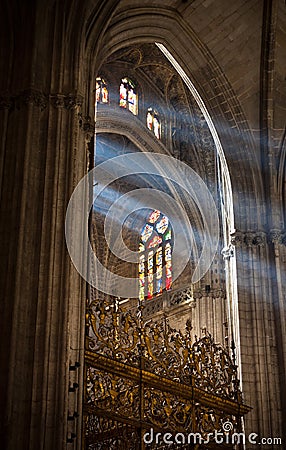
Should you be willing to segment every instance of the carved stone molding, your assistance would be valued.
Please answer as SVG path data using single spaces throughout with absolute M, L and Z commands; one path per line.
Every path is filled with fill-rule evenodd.
M 13 105 L 13 101 L 12 101 L 11 97 L 7 96 L 0 96 L 0 110 L 11 109 Z
M 243 246 L 251 247 L 262 246 L 268 243 L 278 244 L 282 245 L 286 245 L 286 231 L 282 230 L 274 229 L 267 233 L 259 231 L 257 232 L 246 232 L 236 231 L 232 236 L 231 242 L 234 246 L 238 247 Z
M 225 260 L 228 259 L 232 258 L 234 255 L 234 247 L 232 243 L 229 246 L 224 248 L 221 253 L 222 253 L 223 257 Z
M 5 94 L 0 96 L 0 110 L 7 109 L 12 110 L 19 109 L 28 104 L 32 104 L 40 108 L 42 112 L 49 104 L 56 108 L 64 108 L 68 110 L 74 109 L 82 105 L 83 99 L 81 96 L 72 94 L 54 94 L 48 95 L 38 90 L 34 89 L 27 89 L 15 95 L 9 95 Z
M 246 232 L 236 231 L 232 236 L 231 241 L 232 245 L 236 246 L 237 247 L 243 246 L 250 247 L 262 246 L 266 244 L 267 242 L 267 235 L 265 232 L 257 231 Z
M 34 104 L 39 107 L 43 110 L 47 107 L 47 96 L 39 91 L 30 89 L 21 92 L 17 95 L 13 96 L 9 95 L 4 95 L 0 96 L 0 110 L 7 109 L 11 110 L 20 109 L 24 105 L 30 104 Z
M 173 293 L 170 293 L 169 303 L 168 307 L 178 305 L 184 303 L 188 303 L 191 307 L 195 307 L 196 303 L 193 294 L 192 288 L 191 287 L 186 289 L 177 291 Z
M 55 108 L 64 108 L 65 106 L 65 96 L 60 94 L 52 94 L 54 95 L 50 95 L 50 101 L 51 105 Z
M 226 298 L 226 291 L 223 289 L 211 289 L 207 292 L 203 289 L 196 289 L 198 290 L 194 290 L 193 294 L 194 300 L 207 297 L 210 298 L 216 299 L 217 298 Z
M 40 91 L 33 89 L 30 89 L 23 91 L 18 95 L 14 98 L 14 104 L 16 109 L 20 109 L 23 105 L 33 104 L 41 109 L 42 112 L 47 106 L 48 102 L 48 100 L 47 95 L 46 95 Z
M 46 108 L 48 103 L 48 99 L 47 95 L 38 90 L 32 89 L 28 89 L 23 91 L 16 95 L 4 95 L 0 96 L 0 110 L 7 109 L 12 110 L 16 109 L 20 109 L 21 107 L 29 104 L 33 104 L 40 108 L 42 112 Z
M 69 110 L 74 109 L 81 106 L 83 102 L 83 98 L 79 95 L 73 94 L 66 94 L 68 95 L 62 94 L 51 94 L 49 97 L 51 103 L 53 107 L 58 108 L 63 108 Z
M 274 244 L 281 244 L 286 245 L 286 231 L 282 230 L 272 229 L 274 230 L 270 230 L 269 235 L 269 241 Z
M 159 313 L 163 313 L 167 311 L 170 313 L 180 307 L 184 306 L 190 308 L 196 308 L 198 300 L 203 298 L 220 299 L 226 299 L 226 291 L 223 289 L 211 289 L 207 291 L 203 289 L 198 289 L 194 290 L 191 288 L 186 289 L 180 290 L 173 292 L 165 292 L 160 296 L 155 298 L 147 303 L 144 307 L 143 313 L 145 317 L 154 317 L 155 314 Z
M 95 131 L 95 124 L 91 117 L 89 116 L 85 116 L 83 117 L 81 113 L 78 114 L 79 120 L 79 125 L 80 129 L 84 132 L 85 136 L 86 142 L 89 143 L 94 135 Z

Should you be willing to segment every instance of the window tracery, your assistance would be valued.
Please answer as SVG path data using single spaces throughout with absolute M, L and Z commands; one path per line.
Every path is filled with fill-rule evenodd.
M 158 112 L 154 109 L 150 107 L 149 106 L 147 113 L 146 120 L 148 129 L 153 132 L 155 136 L 159 139 L 161 138 L 161 123 Z
M 108 103 L 109 101 L 109 94 L 106 81 L 102 78 L 101 77 L 97 77 L 96 80 L 96 103 Z
M 138 111 L 138 99 L 137 90 L 134 82 L 128 78 L 124 78 L 121 80 L 120 89 L 120 93 L 119 106 L 126 109 L 130 111 L 135 115 L 137 115 Z
M 141 232 L 139 247 L 139 298 L 141 301 L 145 298 L 150 299 L 155 295 L 161 294 L 164 288 L 170 291 L 172 284 L 172 231 L 169 219 L 158 210 L 154 210 L 149 216 Z

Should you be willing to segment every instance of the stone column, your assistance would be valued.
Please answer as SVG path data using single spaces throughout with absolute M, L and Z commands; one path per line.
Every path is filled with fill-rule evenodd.
M 252 407 L 253 411 L 246 416 L 245 423 L 246 434 L 256 433 L 261 437 L 282 437 L 281 394 L 279 384 L 279 358 L 277 352 L 276 329 L 274 299 L 272 288 L 273 283 L 277 282 L 275 268 L 272 264 L 272 245 L 269 241 L 266 233 L 260 232 L 237 232 L 233 241 L 236 245 L 238 289 L 238 294 L 240 325 L 242 372 L 243 390 L 245 402 Z M 266 445 L 262 448 L 275 449 L 274 445 Z M 247 448 L 254 448 L 248 445 Z
M 269 239 L 272 251 L 272 263 L 275 269 L 275 276 L 273 280 L 272 289 L 275 319 L 275 332 L 278 357 L 279 380 L 281 388 L 280 397 L 281 395 L 281 428 L 283 431 L 283 442 L 286 443 L 286 430 L 285 425 L 286 403 L 286 293 L 285 289 L 286 283 L 286 232 L 283 230 L 279 230 L 271 230 L 269 234 Z
M 28 449 L 62 449 L 68 438 L 67 418 L 76 406 L 68 387 L 75 381 L 69 368 L 77 362 L 82 363 L 85 292 L 85 285 L 73 267 L 66 249 L 64 227 L 66 207 L 73 189 L 81 177 L 86 173 L 87 163 L 83 133 L 79 129 L 78 114 L 82 99 L 72 94 L 49 95 L 30 89 L 3 101 L 1 110 L 4 148 L 1 212 L 1 259 L 5 263 L 1 275 L 1 290 L 3 297 L 1 304 L 1 388 L 5 393 L 5 401 L 1 411 L 1 442 L 7 450 Z

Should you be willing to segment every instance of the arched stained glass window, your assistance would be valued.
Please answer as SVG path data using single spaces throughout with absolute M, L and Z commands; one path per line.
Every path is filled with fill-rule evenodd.
M 163 289 L 170 290 L 172 285 L 172 229 L 168 217 L 164 215 L 158 210 L 154 210 L 149 216 L 141 232 L 139 247 L 139 298 L 142 302 L 145 298 L 150 299 L 162 293 Z
M 109 96 L 107 86 L 107 84 L 103 78 L 99 77 L 97 77 L 96 80 L 96 103 L 108 103 L 109 101 Z
M 150 107 L 151 108 L 148 108 L 146 119 L 148 129 L 152 131 L 157 138 L 160 139 L 161 137 L 161 125 L 158 113 L 157 112 L 157 111 Z
M 130 110 L 134 115 L 137 115 L 138 109 L 138 98 L 135 84 L 131 80 L 127 78 L 123 78 L 121 81 L 120 88 L 120 98 L 119 103 L 120 107 Z

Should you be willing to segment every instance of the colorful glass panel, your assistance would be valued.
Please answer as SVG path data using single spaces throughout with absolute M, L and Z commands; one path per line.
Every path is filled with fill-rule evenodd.
M 148 245 L 148 248 L 153 248 L 162 243 L 162 238 L 157 235 L 155 235 L 152 239 Z
M 165 247 L 165 255 L 166 267 L 165 265 L 166 273 L 166 290 L 168 290 L 171 288 L 172 282 L 172 265 L 171 258 L 172 260 L 171 251 L 171 244 L 169 243 L 167 243 Z
M 128 91 L 128 97 L 129 109 L 135 116 L 137 113 L 137 96 L 135 92 L 134 93 L 133 89 L 132 89 Z
M 139 299 L 143 301 L 146 297 L 150 300 L 154 295 L 158 295 L 162 293 L 163 289 L 170 290 L 172 285 L 172 242 L 171 244 L 172 235 L 171 226 L 168 217 L 164 215 L 158 210 L 153 210 L 149 216 L 147 222 L 143 228 L 141 234 L 141 239 L 139 245 L 139 250 L 140 254 L 139 261 Z
M 145 268 L 145 256 L 143 253 L 141 256 L 140 254 L 139 263 L 139 272 L 144 274 Z
M 159 247 L 156 253 L 156 291 L 157 293 L 161 293 L 162 291 L 162 247 Z
M 171 259 L 171 244 L 169 243 L 167 243 L 165 247 L 165 259 L 166 261 L 170 261 Z
M 155 223 L 158 219 L 159 218 L 161 213 L 159 212 L 161 211 L 155 210 L 150 214 L 148 221 L 148 222 L 153 223 Z
M 103 103 L 107 103 L 108 101 L 108 91 L 106 86 L 105 85 L 102 89 L 102 101 Z
M 96 102 L 99 103 L 108 103 L 109 99 L 107 85 L 104 79 L 97 77 L 96 82 Z
M 143 279 L 143 283 L 141 278 L 139 278 L 139 284 L 140 282 L 139 291 L 139 298 L 142 302 L 144 300 L 145 296 L 145 288 L 144 281 Z
M 144 300 L 145 294 L 145 255 L 143 254 L 141 254 L 139 260 L 139 298 L 140 300 Z
M 124 85 L 125 84 L 121 83 L 120 88 L 120 107 L 122 107 L 126 108 L 127 106 L 127 90 Z
M 151 236 L 153 232 L 153 227 L 151 225 L 147 224 L 146 224 L 142 231 L 141 236 L 141 241 L 142 239 L 143 243 L 146 243 L 147 241 Z
M 172 274 L 171 270 L 172 268 L 171 261 L 167 261 L 166 264 L 166 278 L 171 278 Z
M 171 239 L 172 236 L 171 232 L 171 228 L 168 230 L 167 231 L 164 236 L 164 240 L 166 241 Z
M 167 230 L 169 223 L 169 221 L 167 217 L 165 216 L 163 216 L 161 220 L 156 224 L 156 230 L 161 234 L 165 233 L 166 229 Z
M 122 107 L 129 110 L 135 115 L 137 115 L 138 105 L 136 89 L 134 83 L 130 80 L 126 78 L 125 78 L 121 80 L 120 89 L 120 98 L 119 103 L 120 107 Z
M 170 277 L 166 277 L 166 290 L 170 290 L 172 285 L 172 278 Z
M 148 296 L 147 296 L 149 299 L 153 297 L 153 290 L 154 292 L 153 285 L 153 251 L 152 251 L 148 253 Z
M 161 137 L 161 126 L 158 114 L 154 109 L 150 107 L 147 112 L 146 121 L 148 129 L 152 131 L 157 138 L 160 139 Z
M 146 119 L 148 129 L 151 130 L 152 130 L 153 124 L 153 118 L 152 114 L 148 111 Z
M 153 120 L 153 130 L 155 135 L 159 140 L 160 138 L 160 124 L 157 118 L 155 117 Z
M 139 298 L 140 300 L 144 300 L 145 294 L 145 282 L 144 273 L 143 273 L 139 275 Z
M 96 103 L 99 103 L 100 101 L 100 90 L 101 92 L 100 86 L 97 82 L 96 84 Z

